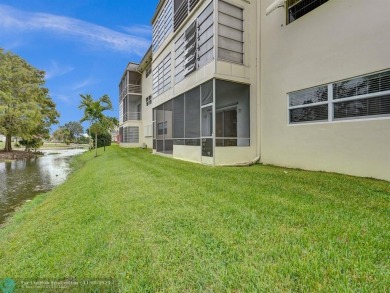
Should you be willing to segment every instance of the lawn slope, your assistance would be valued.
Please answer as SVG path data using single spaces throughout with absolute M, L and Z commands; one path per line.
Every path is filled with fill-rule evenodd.
M 0 231 L 0 278 L 113 278 L 119 282 L 120 292 L 178 292 L 221 291 L 242 292 L 269 291 L 347 291 L 385 292 L 389 290 L 389 232 L 390 184 L 386 182 L 327 173 L 295 170 L 260 165 L 238 168 L 231 167 L 215 168 L 164 158 L 139 149 L 123 149 L 112 145 L 95 159 L 90 151 L 75 159 L 76 170 L 64 184 L 24 205 Z

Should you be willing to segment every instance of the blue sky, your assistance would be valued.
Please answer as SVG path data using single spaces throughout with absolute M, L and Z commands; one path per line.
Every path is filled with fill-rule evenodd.
M 79 121 L 83 113 L 77 108 L 80 101 L 79 94 L 91 94 L 95 99 L 107 93 L 113 102 L 114 111 L 106 111 L 106 115 L 118 117 L 118 84 L 128 61 L 139 62 L 150 45 L 152 28 L 150 22 L 159 0 L 0 0 L 0 47 L 19 55 L 35 67 L 46 71 L 46 85 L 61 114 L 60 126 L 69 121 Z M 59 126 L 52 126 L 53 131 Z

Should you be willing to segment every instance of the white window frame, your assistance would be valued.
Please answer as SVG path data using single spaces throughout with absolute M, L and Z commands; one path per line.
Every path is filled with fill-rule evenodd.
M 152 85 L 153 99 L 155 98 L 159 95 L 170 89 L 172 87 L 171 76 L 171 68 L 172 60 L 171 53 L 167 53 L 169 54 L 154 68 L 153 67 L 152 78 Z
M 298 125 L 316 123 L 324 123 L 344 121 L 358 120 L 379 119 L 386 119 L 390 118 L 390 113 L 385 114 L 356 116 L 339 118 L 334 118 L 334 106 L 339 103 L 354 101 L 379 97 L 386 96 L 390 95 L 390 90 L 381 91 L 370 93 L 358 95 L 350 96 L 342 98 L 334 99 L 334 92 L 333 90 L 336 83 L 352 81 L 356 79 L 361 78 L 372 76 L 383 73 L 388 73 L 390 76 L 390 69 L 381 71 L 367 74 L 346 79 L 314 87 L 312 87 L 313 89 L 322 87 L 326 85 L 328 89 L 327 101 L 307 104 L 303 104 L 294 106 L 290 106 L 290 99 L 292 94 L 307 90 L 312 88 L 308 88 L 297 91 L 291 92 L 287 94 L 287 121 L 288 125 Z M 316 120 L 297 122 L 291 122 L 290 110 L 302 108 L 307 108 L 322 105 L 328 105 L 328 112 L 327 119 L 321 120 Z
M 218 39 L 215 43 L 216 50 L 217 54 L 217 59 L 223 61 L 243 65 L 245 64 L 245 11 L 244 7 L 239 6 L 223 0 L 218 0 L 217 3 L 218 3 L 216 12 L 217 16 L 217 33 L 216 35 Z M 227 14 L 224 12 L 220 11 L 220 5 L 222 1 L 225 5 L 229 5 L 241 10 L 242 10 L 242 25 L 243 29 L 241 30 L 238 29 L 225 24 L 221 23 L 220 18 L 220 13 L 236 19 L 239 20 L 239 19 L 232 15 Z M 234 42 L 241 43 L 242 45 L 242 52 L 237 51 L 233 50 L 220 46 L 219 38 L 231 39 L 226 36 L 222 36 L 220 32 L 222 26 L 223 27 L 242 33 L 242 41 L 237 40 L 232 38 L 231 40 Z M 232 52 L 232 53 L 242 55 L 242 61 L 237 61 L 230 58 L 223 58 L 219 52 L 219 49 Z

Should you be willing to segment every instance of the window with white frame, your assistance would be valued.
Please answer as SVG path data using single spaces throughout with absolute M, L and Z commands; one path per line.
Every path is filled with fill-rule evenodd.
M 185 67 L 184 63 L 185 59 L 184 54 L 184 44 L 185 40 L 184 38 L 184 34 L 182 34 L 175 43 L 175 83 L 177 83 L 184 79 L 184 73 Z
M 218 4 L 218 58 L 226 61 L 238 63 L 243 64 L 244 46 L 244 32 L 243 9 L 240 8 L 220 0 Z
M 176 31 L 184 21 L 192 10 L 193 10 L 196 5 L 199 1 L 200 0 L 174 0 L 174 31 Z
M 164 92 L 168 90 L 171 86 L 171 54 L 169 53 L 153 70 L 153 96 L 155 97 Z
M 211 2 L 202 12 L 199 16 L 197 20 L 197 37 L 198 35 L 197 44 L 197 49 L 198 53 L 197 60 L 197 69 L 202 67 L 214 59 L 214 11 L 213 2 Z
M 124 127 L 123 130 L 123 142 L 126 143 L 139 143 L 139 127 Z
M 184 34 L 184 59 L 185 57 L 184 64 L 185 69 L 184 72 L 184 76 L 186 76 L 192 73 L 192 72 L 196 70 L 197 50 L 197 36 L 196 21 L 194 21 L 186 30 Z
M 329 84 L 298 91 L 289 94 L 289 124 L 322 121 L 335 121 L 345 119 L 377 117 L 390 117 L 390 69 L 383 72 L 361 76 Z
M 211 2 L 201 13 L 198 17 L 175 42 L 175 83 L 179 82 L 196 70 L 202 67 L 214 59 L 214 36 L 213 31 L 214 25 L 213 2 Z
M 173 29 L 173 0 L 167 0 L 164 5 L 159 15 L 156 19 L 153 25 L 152 41 L 153 45 L 153 52 L 156 52 L 166 38 Z
M 147 98 L 146 96 L 146 106 L 150 105 L 152 102 L 152 97 L 150 94 Z

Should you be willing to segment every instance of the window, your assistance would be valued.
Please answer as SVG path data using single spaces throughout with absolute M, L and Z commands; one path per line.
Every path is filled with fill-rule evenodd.
M 184 79 L 184 73 L 185 67 L 184 63 L 185 59 L 184 50 L 185 52 L 184 46 L 185 38 L 184 40 L 184 35 L 183 33 L 175 43 L 175 83 L 177 83 Z
M 243 33 L 244 29 L 243 22 L 243 9 L 240 8 L 227 3 L 223 1 L 219 1 L 218 9 L 219 13 L 218 28 L 218 58 L 224 60 L 238 63 L 243 64 L 244 44 L 244 38 Z
M 139 143 L 139 127 L 124 127 L 123 130 L 123 142 L 126 143 Z
M 173 0 L 167 0 L 164 6 L 161 10 L 161 12 L 157 19 L 155 21 L 153 25 L 152 41 L 153 45 L 153 52 L 156 52 L 163 42 L 166 39 L 173 28 L 172 11 L 173 7 Z
M 153 116 L 155 120 L 156 130 L 156 134 L 155 139 L 153 143 L 156 150 L 163 153 L 172 154 L 173 150 L 172 127 L 173 114 L 172 107 L 172 100 L 160 105 L 153 110 Z
M 175 82 L 178 83 L 197 69 L 202 67 L 214 59 L 214 55 L 213 51 L 214 45 L 213 27 L 214 29 L 213 8 L 213 3 L 210 3 L 199 16 L 186 30 L 177 40 L 175 43 Z
M 171 86 L 171 54 L 168 54 L 160 64 L 153 69 L 153 95 L 156 96 L 168 90 Z
M 321 5 L 327 2 L 329 0 L 287 0 L 287 10 L 286 8 L 287 16 L 287 24 L 288 24 L 296 20 L 301 17 L 320 6 Z
M 390 116 L 390 69 L 384 72 L 357 77 L 334 83 L 294 92 L 289 94 L 289 124 L 308 122 L 323 121 L 332 121 L 355 118 L 378 117 Z
M 184 35 L 184 59 L 185 57 L 184 64 L 185 69 L 184 72 L 184 76 L 186 76 L 196 70 L 196 63 L 197 53 L 196 55 L 197 47 L 197 37 L 196 22 L 195 20 L 185 32 Z
M 174 31 L 176 31 L 184 21 L 199 1 L 200 0 L 174 0 Z
M 213 2 L 211 2 L 199 16 L 197 20 L 197 37 L 198 35 L 197 43 L 198 41 L 197 48 L 198 52 L 197 61 L 197 69 L 202 67 L 214 59 L 214 55 L 213 51 L 214 47 L 214 15 Z
M 167 121 L 163 122 L 157 124 L 157 130 L 158 128 L 157 134 L 160 135 L 167 134 Z
M 292 93 L 289 96 L 290 119 L 290 123 L 296 123 L 312 121 L 321 121 L 328 120 L 328 86 L 324 85 L 303 90 Z
M 148 77 L 151 73 L 151 66 L 148 66 L 146 70 L 146 78 L 148 78 Z
M 150 94 L 147 98 L 146 96 L 146 106 L 150 105 L 152 102 L 152 97 Z
M 249 104 L 250 90 L 249 85 L 242 84 L 219 80 L 216 80 L 216 130 L 216 147 L 243 146 L 250 146 L 250 108 Z

